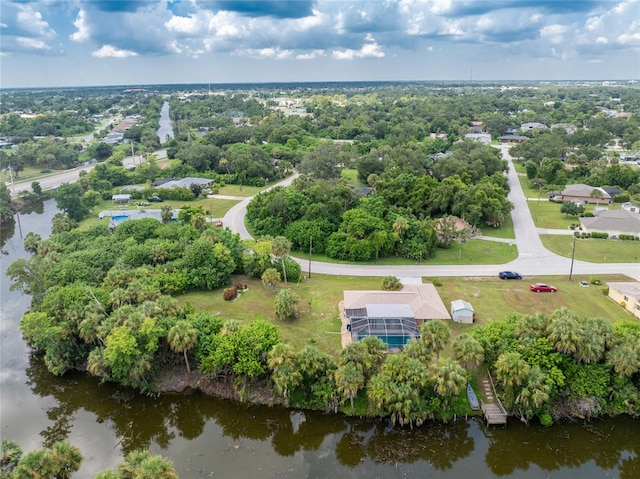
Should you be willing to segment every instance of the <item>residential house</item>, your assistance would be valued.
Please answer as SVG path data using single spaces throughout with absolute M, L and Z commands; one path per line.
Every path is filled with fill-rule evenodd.
M 516 135 L 512 135 L 508 134 L 508 135 L 501 136 L 499 139 L 501 143 L 522 143 L 529 140 L 530 138 L 526 136 Z
M 473 323 L 474 317 L 474 310 L 472 305 L 468 302 L 464 300 L 460 299 L 458 300 L 451 301 L 451 315 L 454 322 L 461 323 Z
M 605 210 L 603 211 L 594 211 L 594 217 L 581 217 L 580 221 L 583 231 L 590 233 L 597 232 L 604 232 L 608 233 L 610 237 L 622 235 L 640 235 L 640 215 L 624 210 Z
M 627 310 L 637 318 L 640 319 L 640 282 L 612 282 L 607 284 L 609 291 L 608 296 Z
M 572 184 L 566 186 L 562 193 L 562 201 L 565 202 L 574 201 L 574 202 L 578 201 L 585 204 L 610 204 L 612 200 L 611 196 L 603 189 L 599 187 L 594 187 L 583 184 Z
M 634 204 L 630 202 L 626 202 L 621 205 L 622 210 L 631 212 L 632 213 L 640 213 L 640 206 L 634 205 Z
M 561 128 L 566 131 L 568 135 L 570 135 L 574 134 L 577 129 L 576 126 L 566 123 L 559 123 L 551 125 L 552 130 L 553 129 L 557 128 Z
M 470 140 L 479 142 L 483 144 L 489 144 L 491 141 L 491 135 L 488 133 L 467 133 L 469 134 L 465 134 L 465 139 L 469 139 Z
M 545 124 L 538 122 L 528 122 L 520 125 L 520 131 L 526 132 L 527 131 L 531 131 L 537 129 L 547 129 L 547 127 Z
M 351 341 L 357 341 L 369 336 L 379 337 L 390 348 L 398 348 L 403 346 L 411 339 L 420 338 L 419 325 L 430 320 L 450 319 L 450 316 L 435 287 L 431 284 L 420 284 L 418 285 L 405 285 L 401 291 L 363 291 L 347 290 L 343 292 L 344 299 L 340 306 L 342 319 L 346 330 L 350 335 Z

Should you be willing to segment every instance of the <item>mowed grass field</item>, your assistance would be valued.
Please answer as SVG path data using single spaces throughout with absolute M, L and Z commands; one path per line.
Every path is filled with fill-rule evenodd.
M 637 263 L 640 259 L 640 242 L 636 241 L 627 241 L 589 238 L 589 239 L 576 239 L 575 259 L 585 261 L 597 263 Z M 572 256 L 573 242 L 573 236 L 555 235 L 541 235 L 540 237 L 544 246 L 551 251 L 559 255 L 570 258 Z
M 236 300 L 229 302 L 222 300 L 222 289 L 210 292 L 193 292 L 177 297 L 181 304 L 188 302 L 197 309 L 206 310 L 224 319 L 235 319 L 242 325 L 257 319 L 265 319 L 278 326 L 283 340 L 298 350 L 310 343 L 337 357 L 341 349 L 338 304 L 343 299 L 343 290 L 381 290 L 381 277 L 366 277 L 334 276 L 313 274 L 312 279 L 289 285 L 300 297 L 299 318 L 292 320 L 280 320 L 275 317 L 274 300 L 278 290 L 265 287 L 259 280 L 245 277 L 238 277 L 233 280 L 248 283 L 249 289 Z M 612 322 L 622 319 L 630 319 L 631 315 L 603 294 L 601 286 L 580 287 L 579 280 L 590 280 L 590 277 L 574 276 L 571 282 L 566 276 L 541 276 L 506 281 L 495 278 L 438 278 L 442 285 L 437 288 L 447 310 L 452 300 L 464 299 L 470 302 L 476 311 L 477 321 L 474 325 L 465 325 L 449 322 L 454 336 L 480 325 L 503 318 L 514 313 L 524 314 L 551 313 L 557 309 L 565 307 L 584 317 L 600 317 Z M 534 293 L 529 290 L 529 285 L 536 282 L 546 282 L 559 288 L 558 293 Z M 627 277 L 620 275 L 601 276 L 600 281 L 626 281 Z M 423 278 L 424 283 L 430 282 L 435 278 Z

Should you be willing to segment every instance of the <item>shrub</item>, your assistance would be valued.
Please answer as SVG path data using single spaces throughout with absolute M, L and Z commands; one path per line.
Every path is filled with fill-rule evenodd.
M 605 232 L 592 232 L 591 235 L 592 238 L 608 239 L 609 234 Z
M 600 279 L 596 277 L 590 279 L 590 283 L 593 285 L 600 285 L 602 284 Z
M 442 286 L 442 282 L 438 279 L 436 278 L 432 280 L 432 284 L 437 287 Z
M 554 422 L 552 416 L 548 413 L 542 413 L 539 417 L 540 422 L 542 426 L 548 427 L 552 426 Z
M 638 239 L 638 237 L 634 235 L 620 234 L 619 237 L 620 240 L 629 241 L 637 241 Z
M 585 217 L 594 217 L 594 214 L 590 211 L 585 212 L 582 216 Z
M 576 231 L 573 233 L 576 238 L 580 238 L 582 233 L 578 231 Z
M 229 301 L 230 301 L 236 298 L 238 289 L 234 286 L 233 287 L 227 288 L 224 289 L 223 296 L 224 300 Z
M 605 288 L 601 288 L 602 293 L 606 296 L 608 296 L 609 292 L 609 287 L 603 287 Z
M 388 291 L 398 291 L 402 289 L 402 285 L 398 278 L 394 276 L 387 276 L 383 278 L 382 285 L 383 290 Z
M 234 282 L 233 288 L 240 291 L 245 291 L 247 288 L 248 290 L 248 285 L 245 283 L 240 282 L 236 282 L 235 284 Z
M 619 303 L 621 307 L 626 308 L 627 304 L 625 301 L 622 301 Z

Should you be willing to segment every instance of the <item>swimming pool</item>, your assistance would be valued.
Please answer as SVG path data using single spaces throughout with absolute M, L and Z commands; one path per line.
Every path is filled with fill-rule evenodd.
M 125 215 L 116 215 L 118 216 L 113 216 L 112 219 L 114 221 L 121 221 L 125 220 L 129 218 L 129 216 Z

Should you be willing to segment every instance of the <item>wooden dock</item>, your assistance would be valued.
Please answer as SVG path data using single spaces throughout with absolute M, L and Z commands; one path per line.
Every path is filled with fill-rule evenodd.
M 481 407 L 488 425 L 507 425 L 507 413 L 496 394 L 492 379 L 490 374 L 487 370 L 488 379 L 484 379 L 482 382 L 484 395 L 486 402 L 482 402 Z

